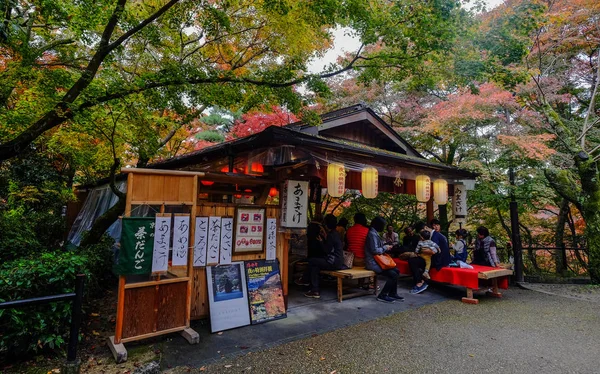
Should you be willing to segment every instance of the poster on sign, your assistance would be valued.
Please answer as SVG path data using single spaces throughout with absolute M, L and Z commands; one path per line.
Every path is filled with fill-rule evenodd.
M 154 237 L 154 244 L 152 262 L 152 273 L 161 272 L 166 272 L 168 268 L 169 253 L 171 236 L 171 214 L 157 214 L 155 218 Z
M 212 216 L 209 217 L 208 236 L 207 264 L 212 265 L 218 264 L 219 260 L 219 249 L 221 234 L 221 217 Z
M 467 210 L 467 190 L 465 185 L 461 184 L 454 184 L 453 210 L 453 214 L 456 221 L 464 223 L 466 222 Z
M 279 265 L 276 260 L 256 260 L 254 261 L 246 261 L 245 264 L 248 293 L 250 308 L 250 316 L 252 325 L 286 317 L 286 311 L 280 275 Z
M 244 266 L 244 262 L 235 262 L 227 265 L 211 266 L 207 266 L 207 279 L 209 302 L 211 329 L 212 333 L 251 324 L 250 323 L 249 308 Z
M 194 250 L 194 255 L 193 266 L 197 267 L 202 266 L 206 266 L 207 258 L 208 231 L 208 217 L 196 217 L 195 229 Z
M 265 209 L 249 208 L 238 208 L 236 216 L 235 247 L 235 253 L 259 252 L 263 251 L 265 213 Z
M 274 218 L 268 218 L 266 228 L 266 260 L 275 260 L 276 258 L 276 219 Z
M 190 229 L 190 215 L 175 215 L 173 229 L 173 243 L 172 266 L 186 266 L 188 261 L 188 256 Z
M 221 236 L 220 257 L 219 264 L 230 264 L 232 255 L 233 231 L 233 218 L 222 218 L 221 225 Z
M 282 206 L 281 226 L 289 228 L 306 228 L 307 224 L 309 185 L 309 181 L 299 181 L 289 180 L 285 182 L 282 195 L 285 202 Z

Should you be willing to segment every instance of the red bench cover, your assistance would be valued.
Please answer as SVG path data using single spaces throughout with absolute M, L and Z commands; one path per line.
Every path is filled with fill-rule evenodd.
M 431 280 L 438 282 L 463 286 L 468 288 L 477 289 L 479 288 L 479 280 L 478 276 L 479 272 L 483 272 L 492 270 L 496 270 L 496 268 L 486 266 L 476 265 L 473 264 L 473 269 L 466 269 L 455 267 L 445 267 L 437 271 L 434 267 L 430 271 Z M 410 269 L 406 260 L 394 258 L 394 259 L 401 274 L 411 275 Z M 508 276 L 497 277 L 498 281 L 498 287 L 502 289 L 508 289 Z

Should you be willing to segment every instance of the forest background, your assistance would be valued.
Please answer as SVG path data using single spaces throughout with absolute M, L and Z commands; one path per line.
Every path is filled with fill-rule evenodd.
M 600 119 L 597 98 L 600 75 L 600 3 L 594 0 L 510 0 L 488 12 L 481 3 L 464 4 L 456 0 L 345 1 L 327 0 L 304 2 L 280 0 L 180 1 L 152 0 L 140 2 L 122 0 L 42 1 L 0 0 L 0 171 L 0 301 L 66 292 L 79 269 L 89 274 L 91 297 L 99 296 L 109 274 L 111 241 L 101 235 L 123 208 L 125 195 L 112 186 L 120 199 L 108 218 L 97 224 L 78 250 L 68 250 L 65 241 L 65 205 L 74 199 L 73 187 L 111 177 L 124 165 L 141 167 L 160 160 L 299 120 L 318 125 L 319 114 L 362 102 L 367 104 L 426 157 L 480 173 L 475 189 L 469 192 L 469 231 L 485 224 L 503 247 L 512 236 L 508 208 L 511 195 L 519 201 L 520 231 L 525 249 L 541 246 L 582 248 L 567 263 L 557 254 L 541 260 L 529 251 L 528 274 L 550 270 L 564 276 L 588 275 L 594 284 L 600 282 L 600 184 L 597 162 L 600 157 Z M 63 327 L 69 316 L 69 308 L 57 306 L 51 311 L 0 311 L 0 355 L 52 350 L 64 346 Z M 399 231 L 423 216 L 413 197 L 382 194 L 368 201 L 351 193 L 338 200 L 326 199 L 324 209 L 349 218 L 359 209 L 372 216 L 382 213 Z M 334 31 L 342 28 L 360 42 L 360 46 L 317 73 L 309 71 L 309 63 L 332 48 Z M 458 228 L 443 206 L 436 213 L 449 231 Z M 509 168 L 516 174 L 514 186 L 508 180 Z

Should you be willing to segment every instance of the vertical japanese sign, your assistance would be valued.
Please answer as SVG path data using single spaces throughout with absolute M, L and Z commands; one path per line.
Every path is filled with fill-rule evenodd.
M 236 217 L 235 250 L 236 253 L 243 252 L 255 252 L 263 250 L 264 226 L 265 220 L 265 209 L 242 208 L 238 208 Z
M 282 211 L 281 225 L 284 227 L 295 228 L 305 228 L 307 225 L 308 191 L 308 181 L 299 181 L 287 180 L 284 189 L 286 191 L 285 198 L 286 202 Z
M 276 227 L 276 218 L 268 218 L 266 226 L 266 260 L 276 260 L 276 234 L 277 236 Z
M 220 258 L 219 264 L 231 264 L 232 253 L 233 233 L 233 218 L 222 218 L 221 225 L 221 235 Z
M 155 218 L 154 237 L 154 246 L 152 260 L 152 272 L 164 272 L 168 270 L 168 264 L 171 233 L 171 214 L 157 214 Z
M 194 250 L 194 259 L 193 266 L 206 266 L 207 258 L 208 231 L 208 225 L 209 217 L 196 217 L 195 229 Z
M 454 185 L 453 210 L 454 218 L 458 221 L 465 222 L 467 214 L 467 190 L 465 185 L 459 184 Z
M 219 249 L 221 233 L 221 217 L 213 216 L 209 217 L 208 236 L 207 264 L 215 265 L 219 263 Z
M 122 220 L 122 233 L 120 243 L 119 257 L 118 264 L 115 268 L 115 272 L 120 275 L 137 274 L 147 274 L 151 272 L 151 262 L 153 246 L 154 224 L 154 219 L 150 217 L 124 217 Z
M 173 236 L 173 247 L 172 266 L 183 266 L 187 265 L 189 248 L 190 246 L 189 242 L 190 230 L 190 219 L 189 215 L 177 215 L 174 217 Z

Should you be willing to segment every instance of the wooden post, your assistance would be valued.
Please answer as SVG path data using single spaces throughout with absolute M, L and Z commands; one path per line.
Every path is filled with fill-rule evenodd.
M 126 282 L 124 274 L 119 276 L 118 297 L 117 311 L 116 322 L 116 327 L 114 343 L 119 345 L 121 342 L 123 326 L 124 306 L 124 302 L 125 284 Z
M 432 222 L 430 221 L 434 218 L 433 203 L 433 196 L 428 202 L 427 200 L 426 207 L 427 223 Z

